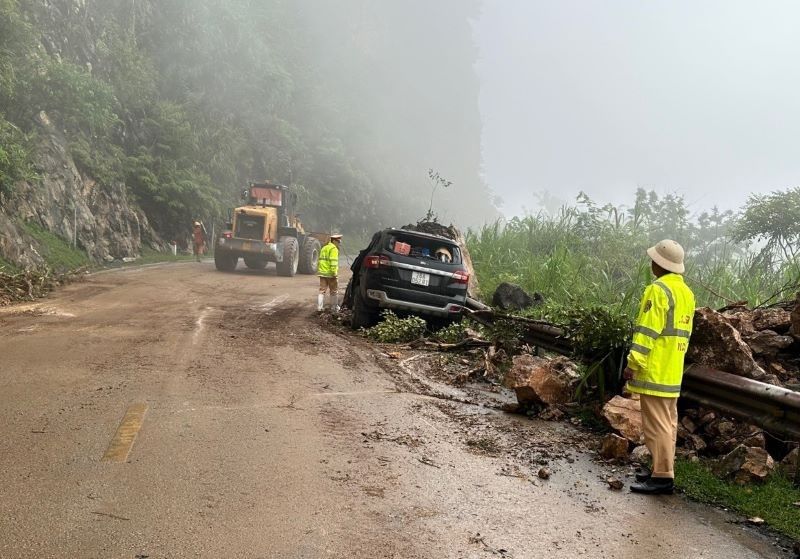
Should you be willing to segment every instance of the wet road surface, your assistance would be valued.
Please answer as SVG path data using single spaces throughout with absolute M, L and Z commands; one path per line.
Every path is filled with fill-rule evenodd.
M 317 279 L 309 276 L 275 277 L 275 271 L 218 273 L 206 262 L 143 267 L 93 275 L 38 302 L 0 309 L 0 558 L 159 558 L 206 557 L 255 558 L 468 558 L 496 557 L 733 558 L 784 557 L 770 539 L 733 522 L 724 513 L 689 503 L 680 497 L 651 498 L 609 491 L 604 480 L 609 471 L 580 450 L 584 435 L 565 424 L 524 420 L 478 405 L 431 397 L 414 388 L 424 382 L 360 338 L 322 326 L 313 309 Z M 553 474 L 547 481 L 535 477 L 541 463 Z

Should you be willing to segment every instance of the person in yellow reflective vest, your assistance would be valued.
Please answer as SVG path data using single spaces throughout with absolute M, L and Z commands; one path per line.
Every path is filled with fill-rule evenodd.
M 324 307 L 324 299 L 326 291 L 330 291 L 330 304 L 331 312 L 335 313 L 339 311 L 338 300 L 338 279 L 339 247 L 342 238 L 342 234 L 332 234 L 329 241 L 321 250 L 319 255 L 318 272 L 320 282 L 317 303 L 317 310 L 321 312 Z
M 651 270 L 657 279 L 645 289 L 640 305 L 624 376 L 627 380 L 626 391 L 640 395 L 643 428 L 645 443 L 652 456 L 652 470 L 643 469 L 638 472 L 631 491 L 650 494 L 671 494 L 674 489 L 674 462 L 678 419 L 677 400 L 680 394 L 684 365 L 684 360 L 692 330 L 695 307 L 695 297 L 684 281 L 684 249 L 674 240 L 663 240 L 646 251 L 652 261 Z

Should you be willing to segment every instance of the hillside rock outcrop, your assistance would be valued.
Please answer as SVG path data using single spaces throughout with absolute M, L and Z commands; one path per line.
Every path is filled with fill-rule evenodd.
M 46 262 L 45 250 L 31 233 L 30 224 L 69 242 L 74 238 L 77 247 L 84 250 L 92 260 L 99 261 L 136 257 L 141 254 L 142 244 L 147 243 L 158 251 L 164 244 L 150 226 L 145 215 L 130 198 L 123 182 L 103 186 L 91 177 L 82 174 L 77 167 L 69 150 L 67 140 L 51 123 L 47 115 L 43 112 L 38 115 L 39 139 L 34 155 L 38 174 L 42 177 L 40 181 L 20 184 L 15 194 L 3 202 L 0 212 L 0 256 L 21 268 L 43 267 Z

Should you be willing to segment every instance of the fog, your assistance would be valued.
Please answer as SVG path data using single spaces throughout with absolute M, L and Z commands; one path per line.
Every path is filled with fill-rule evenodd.
M 486 0 L 474 28 L 479 51 L 480 106 L 483 124 L 483 166 L 485 182 L 504 200 L 501 209 L 507 216 L 539 209 L 535 193 L 548 192 L 549 197 L 571 202 L 581 189 L 600 202 L 629 203 L 637 187 L 682 194 L 692 209 L 738 209 L 750 194 L 800 185 L 800 158 L 796 155 L 800 130 L 800 75 L 799 4 L 794 2 L 752 2 L 723 0 L 696 2 Z

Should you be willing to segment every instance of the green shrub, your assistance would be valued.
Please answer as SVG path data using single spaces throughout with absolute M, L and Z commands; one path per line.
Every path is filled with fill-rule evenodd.
M 115 112 L 116 101 L 112 88 L 106 83 L 93 77 L 88 70 L 74 64 L 49 59 L 36 75 L 31 92 L 30 106 L 46 111 L 70 131 L 83 133 L 92 138 L 104 137 L 119 120 Z
M 466 332 L 467 326 L 465 321 L 457 321 L 459 322 L 454 322 L 442 328 L 435 332 L 434 337 L 443 343 L 457 343 L 463 341 L 467 336 Z
M 38 178 L 31 162 L 27 138 L 19 129 L 4 119 L 0 113 L 0 193 L 8 196 L 13 190 L 14 184 L 19 181 L 31 181 Z
M 376 341 L 383 343 L 405 343 L 413 341 L 423 336 L 427 330 L 425 320 L 417 316 L 409 316 L 405 318 L 400 318 L 390 310 L 386 310 L 381 313 L 383 320 L 375 326 L 370 328 L 365 331 L 367 336 Z
M 41 226 L 31 222 L 24 223 L 25 230 L 29 235 L 38 241 L 39 245 L 38 249 L 41 255 L 45 258 L 48 267 L 58 273 L 71 271 L 86 266 L 90 263 L 88 256 L 84 251 L 74 248 L 65 240 L 44 229 Z
M 590 392 L 596 392 L 600 400 L 605 400 L 606 393 L 615 391 L 621 387 L 621 372 L 626 349 L 633 330 L 633 324 L 629 316 L 617 306 L 590 305 L 564 308 L 557 312 L 557 322 L 562 326 L 574 345 L 574 354 L 588 364 L 581 371 L 582 380 L 579 385 L 577 394 L 579 398 Z

